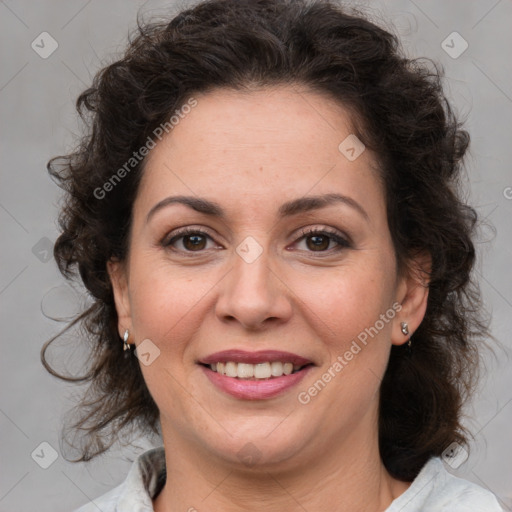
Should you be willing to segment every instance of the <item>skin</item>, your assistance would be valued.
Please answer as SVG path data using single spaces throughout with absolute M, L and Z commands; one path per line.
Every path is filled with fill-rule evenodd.
M 167 484 L 154 502 L 156 512 L 176 510 L 221 511 L 262 510 L 271 511 L 382 511 L 410 485 L 394 479 L 386 472 L 378 452 L 378 391 L 392 344 L 399 345 L 410 339 L 400 331 L 400 322 L 406 321 L 412 334 L 425 315 L 428 287 L 413 274 L 397 275 L 394 249 L 387 223 L 384 189 L 377 176 L 377 159 L 367 149 L 352 163 L 337 148 L 353 130 L 350 117 L 343 106 L 319 94 L 292 85 L 242 92 L 219 90 L 195 96 L 199 104 L 149 153 L 134 206 L 128 258 L 123 262 L 109 262 L 121 337 L 127 327 L 136 346 L 148 337 L 161 353 L 149 366 L 141 365 L 145 381 L 159 408 L 168 475 Z M 212 385 L 195 361 L 212 353 L 234 348 L 250 351 L 270 349 L 289 351 L 312 360 L 316 365 L 298 386 L 273 399 L 256 401 L 240 400 L 225 394 Z M 306 406 L 298 402 L 296 394 L 311 387 L 364 329 L 372 326 L 395 302 L 403 308 Z M 291 199 L 330 193 L 348 195 L 365 210 L 367 218 L 350 205 L 340 203 L 284 218 L 278 216 L 278 207 Z M 148 212 L 161 200 L 176 195 L 196 196 L 217 202 L 226 212 L 223 220 L 180 204 L 172 204 L 155 212 L 147 223 Z M 321 250 L 300 233 L 303 228 L 329 229 L 351 238 L 350 247 L 342 247 L 330 238 L 320 237 Z M 165 248 L 162 244 L 179 228 L 189 226 L 208 230 L 199 251 L 184 237 Z M 235 250 L 248 235 L 255 239 L 264 252 L 249 264 Z M 250 442 L 260 457 L 252 467 L 244 464 L 237 453 Z M 410 263 L 425 267 L 425 258 Z

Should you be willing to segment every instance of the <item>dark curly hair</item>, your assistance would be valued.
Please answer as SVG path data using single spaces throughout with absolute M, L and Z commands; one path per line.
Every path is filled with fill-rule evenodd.
M 47 361 L 47 348 L 62 332 L 44 345 L 41 360 L 51 373 L 67 380 L 90 384 L 78 408 L 79 417 L 73 427 L 83 434 L 80 460 L 88 460 L 110 448 L 125 428 L 159 433 L 159 411 L 146 386 L 136 357 L 123 360 L 112 287 L 106 268 L 107 260 L 125 259 L 133 205 L 145 160 L 140 161 L 106 192 L 105 184 L 133 155 L 194 93 L 203 93 L 220 87 L 241 91 L 275 85 L 304 86 L 338 101 L 351 111 L 357 135 L 377 156 L 386 193 L 387 214 L 399 272 L 409 272 L 412 258 L 425 251 L 432 256 L 427 310 L 423 321 L 414 334 L 412 348 L 394 346 L 381 387 L 379 428 L 381 459 L 391 476 L 411 482 L 431 456 L 439 455 L 453 442 L 466 443 L 468 434 L 461 424 L 461 406 L 474 388 L 479 361 L 477 346 L 490 335 L 482 314 L 480 291 L 471 274 L 475 259 L 473 239 L 478 226 L 476 212 L 461 198 L 461 162 L 469 143 L 442 90 L 442 70 L 429 60 L 409 59 L 403 54 L 396 36 L 368 20 L 365 16 L 326 0 L 208 0 L 189 7 L 170 20 L 140 23 L 123 57 L 98 72 L 91 86 L 77 99 L 77 109 L 89 128 L 72 154 L 51 159 L 47 170 L 67 193 L 59 220 L 61 231 L 53 252 L 62 275 L 72 279 L 79 274 L 92 299 L 92 304 L 66 327 L 82 326 L 82 335 L 76 344 L 88 339 L 90 355 L 85 373 L 78 377 L 60 375 Z

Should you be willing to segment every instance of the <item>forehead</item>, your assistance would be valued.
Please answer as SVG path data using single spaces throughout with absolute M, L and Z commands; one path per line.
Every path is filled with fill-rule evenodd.
M 228 155 L 232 152 L 248 151 L 254 148 L 267 149 L 278 147 L 292 149 L 298 155 L 310 155 L 313 148 L 322 146 L 324 150 L 330 145 L 330 150 L 325 155 L 325 160 L 337 153 L 340 138 L 346 136 L 354 131 L 348 109 L 328 97 L 297 86 L 283 86 L 250 91 L 238 91 L 227 89 L 218 89 L 208 93 L 194 96 L 197 105 L 180 118 L 160 147 L 167 146 L 175 150 L 193 147 L 196 151 L 193 157 L 197 157 L 213 151 L 217 154 Z M 278 157 L 280 152 L 275 152 L 274 157 Z M 292 155 L 286 154 L 287 159 Z
M 194 96 L 195 106 L 189 109 L 148 155 L 139 192 L 140 202 L 159 200 L 167 194 L 201 195 L 231 202 L 270 199 L 290 198 L 312 192 L 316 194 L 329 192 L 341 187 L 343 193 L 358 196 L 382 193 L 378 184 L 375 157 L 366 150 L 352 162 L 340 149 L 340 144 L 355 137 L 351 116 L 346 108 L 326 96 L 298 87 L 285 86 L 245 92 L 222 89 Z

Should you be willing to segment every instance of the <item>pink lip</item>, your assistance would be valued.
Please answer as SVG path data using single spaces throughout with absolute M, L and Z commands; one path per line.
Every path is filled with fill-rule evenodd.
M 292 374 L 267 379 L 257 380 L 241 379 L 222 375 L 212 370 L 208 367 L 202 366 L 202 369 L 210 381 L 218 388 L 222 391 L 238 399 L 251 400 L 256 400 L 269 399 L 285 392 L 300 382 L 311 369 L 313 366 L 308 366 Z M 268 358 L 263 361 L 269 361 Z M 287 361 L 292 362 L 288 358 Z
M 302 366 L 313 363 L 312 361 L 292 353 L 272 350 L 266 350 L 254 352 L 233 349 L 219 352 L 210 355 L 200 360 L 199 362 L 205 364 L 213 364 L 219 362 L 226 362 L 231 361 L 241 363 L 256 364 L 266 362 L 281 362 L 283 363 L 290 362 L 298 366 Z

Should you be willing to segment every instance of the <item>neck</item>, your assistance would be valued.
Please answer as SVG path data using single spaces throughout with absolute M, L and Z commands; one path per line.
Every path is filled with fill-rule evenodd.
M 371 433 L 362 428 L 352 430 L 335 444 L 305 449 L 298 455 L 278 465 L 245 467 L 200 451 L 193 445 L 177 445 L 164 433 L 167 470 L 167 484 L 154 502 L 155 512 L 169 512 L 175 510 L 206 512 L 220 512 L 261 511 L 276 512 L 284 510 L 295 512 L 330 510 L 342 512 L 371 511 L 380 512 L 386 509 L 394 499 L 404 492 L 410 484 L 393 479 L 385 469 L 379 455 L 377 432 Z

